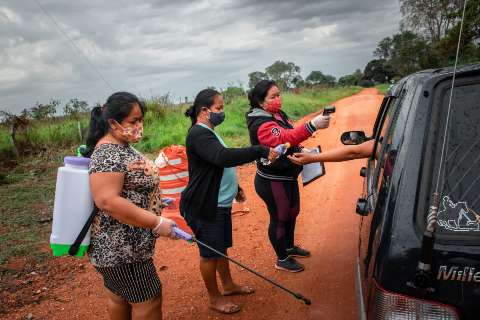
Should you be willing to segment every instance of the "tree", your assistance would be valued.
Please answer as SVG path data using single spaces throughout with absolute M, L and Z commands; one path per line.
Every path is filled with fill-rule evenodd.
M 334 85 L 336 80 L 335 77 L 327 74 L 324 74 L 320 71 L 312 71 L 305 80 L 307 84 L 312 85 L 312 86 L 321 84 L 330 86 Z
M 400 0 L 401 8 L 401 12 L 403 16 L 402 25 L 402 29 L 420 32 L 424 35 L 434 44 L 436 43 L 445 36 L 458 19 L 457 12 L 462 6 L 464 0 Z
M 300 67 L 291 62 L 286 63 L 283 61 L 276 61 L 270 66 L 265 69 L 267 76 L 276 82 L 281 89 L 286 90 L 295 87 L 295 78 L 297 82 L 300 76 Z
M 232 101 L 239 97 L 245 97 L 246 94 L 244 89 L 242 87 L 238 86 L 234 86 L 233 84 L 229 84 L 229 85 L 226 89 L 222 90 L 222 95 L 224 99 L 224 102 L 227 104 L 231 103 Z
M 304 87 L 305 85 L 305 81 L 301 75 L 298 75 L 293 78 L 292 83 L 293 87 L 296 88 Z
M 72 99 L 64 106 L 63 110 L 65 115 L 70 117 L 77 118 L 82 113 L 88 112 L 89 110 L 88 103 L 84 101 L 81 101 L 75 98 L 76 99 Z
M 20 112 L 20 116 L 26 119 L 31 118 L 31 116 L 29 110 L 26 108 L 25 108 Z
M 389 63 L 384 59 L 373 59 L 365 66 L 363 78 L 365 80 L 370 80 L 379 83 L 383 83 L 387 82 L 395 76 L 395 72 Z
M 390 59 L 392 50 L 393 44 L 392 38 L 388 37 L 386 37 L 380 41 L 377 46 L 373 54 L 376 57 L 380 59 L 386 60 Z
M 459 61 L 461 64 L 480 61 L 480 49 L 479 45 L 480 41 L 480 0 L 470 0 L 467 4 L 465 14 L 464 23 L 460 45 L 460 51 Z M 436 47 L 442 59 L 442 65 L 450 65 L 454 64 L 459 35 L 462 12 L 463 8 L 458 10 L 455 14 L 458 17 L 458 21 L 455 26 L 451 28 L 446 36 L 440 40 Z
M 41 104 L 37 102 L 35 106 L 30 109 L 30 114 L 33 119 L 38 120 L 49 118 L 53 117 L 57 111 L 57 107 L 61 104 L 59 100 L 52 100 L 47 104 Z
M 344 76 L 340 78 L 339 79 L 338 83 L 341 85 L 345 86 L 352 85 L 359 85 L 359 84 L 363 77 L 363 75 L 360 69 L 357 69 L 353 74 Z
M 423 69 L 435 67 L 439 65 L 438 55 L 423 37 L 409 31 L 405 31 L 394 35 L 392 39 L 392 47 L 390 63 L 397 74 L 404 76 Z
M 365 67 L 365 79 L 372 79 L 376 81 L 383 76 L 388 77 L 391 72 L 396 76 L 404 76 L 423 69 L 434 68 L 453 65 L 455 59 L 463 9 L 464 0 L 400 0 L 401 10 L 403 16 L 401 32 L 381 40 L 374 51 L 374 55 L 378 60 L 372 60 L 370 65 Z M 460 64 L 480 61 L 480 0 L 469 0 L 466 5 L 464 24 L 459 50 L 460 54 L 459 59 Z
M 10 127 L 10 136 L 13 150 L 14 154 L 18 157 L 19 153 L 17 144 L 16 135 L 17 131 L 24 129 L 29 125 L 29 121 L 25 115 L 18 116 L 5 111 L 0 111 L 0 116 L 4 119 L 1 121 Z
M 318 85 L 322 84 L 327 85 L 334 85 L 336 80 L 334 76 L 328 75 L 323 74 L 321 71 L 311 71 L 311 73 L 307 76 L 306 80 L 307 84 L 312 85 Z
M 268 79 L 268 75 L 266 73 L 257 71 L 255 71 L 248 74 L 249 80 L 249 88 L 252 89 L 254 88 L 256 84 L 262 80 Z

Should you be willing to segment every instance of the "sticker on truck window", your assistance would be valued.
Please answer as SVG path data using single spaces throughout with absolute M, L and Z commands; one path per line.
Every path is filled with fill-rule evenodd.
M 466 202 L 455 202 L 451 200 L 449 196 L 444 196 L 441 204 L 439 209 L 437 222 L 439 226 L 449 231 L 457 232 L 480 231 L 480 215 L 472 209 L 468 207 Z

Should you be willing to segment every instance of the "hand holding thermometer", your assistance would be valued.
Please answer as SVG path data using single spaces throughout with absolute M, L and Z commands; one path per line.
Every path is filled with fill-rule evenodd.
M 325 106 L 323 110 L 323 115 L 326 116 L 336 112 L 336 110 L 335 106 Z
M 289 142 L 282 144 L 276 146 L 273 150 L 276 153 L 280 156 L 285 154 L 290 146 L 291 146 Z M 272 163 L 270 160 L 263 158 L 260 159 L 260 160 L 263 165 L 268 165 Z
M 292 295 L 296 298 L 303 301 L 307 305 L 311 305 L 311 301 L 299 293 L 290 290 L 272 280 L 261 274 L 253 270 L 239 262 L 233 259 L 213 248 L 205 244 L 198 240 L 192 235 L 175 226 L 172 229 L 176 236 L 180 238 L 189 242 L 195 242 L 204 247 L 212 251 L 234 263 L 238 265 L 248 271 L 252 273 L 269 282 L 279 288 L 287 292 Z

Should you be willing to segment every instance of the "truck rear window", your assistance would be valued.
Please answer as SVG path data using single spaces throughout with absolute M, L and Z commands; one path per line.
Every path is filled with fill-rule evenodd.
M 437 232 L 448 234 L 472 234 L 476 236 L 480 236 L 480 83 L 463 85 L 455 88 L 450 115 L 450 120 L 447 137 L 446 150 L 444 158 L 444 170 L 441 175 L 440 186 L 441 194 L 438 218 Z M 434 169 L 433 188 L 435 188 L 444 130 L 448 103 L 451 90 L 446 90 L 441 100 L 444 112 L 438 134 L 439 138 L 437 144 Z

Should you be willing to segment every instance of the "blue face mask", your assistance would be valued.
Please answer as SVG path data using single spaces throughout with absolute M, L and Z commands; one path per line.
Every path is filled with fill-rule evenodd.
M 214 127 L 220 125 L 225 119 L 225 113 L 223 112 L 210 112 L 209 115 L 209 120 L 210 122 Z

